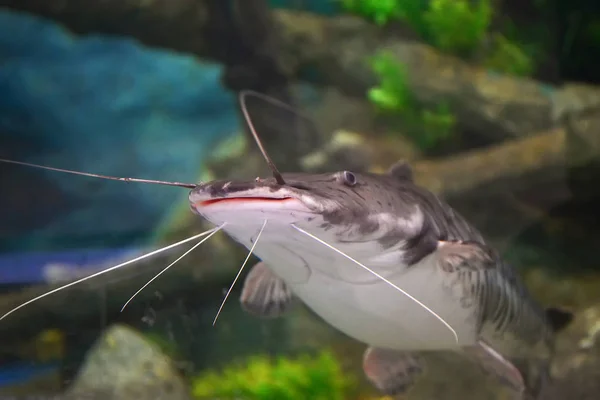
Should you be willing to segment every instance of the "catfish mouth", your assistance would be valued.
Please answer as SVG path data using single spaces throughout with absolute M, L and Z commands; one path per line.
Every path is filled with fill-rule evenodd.
M 196 206 L 202 207 L 206 207 L 217 204 L 238 204 L 261 203 L 279 203 L 288 202 L 295 199 L 292 197 L 287 196 L 278 198 L 274 197 L 270 197 L 258 196 L 254 197 L 247 196 L 243 197 L 226 197 L 209 199 L 196 202 Z

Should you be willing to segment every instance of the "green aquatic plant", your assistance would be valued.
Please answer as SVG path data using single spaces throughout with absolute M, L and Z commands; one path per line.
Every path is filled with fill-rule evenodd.
M 462 54 L 478 48 L 488 31 L 491 21 L 493 10 L 491 0 L 340 0 L 343 10 L 360 16 L 381 26 L 395 20 L 404 22 L 417 32 L 427 42 L 445 51 Z
M 436 147 L 439 144 L 451 138 L 457 121 L 455 116 L 447 103 L 441 103 L 432 109 L 423 109 L 420 111 L 419 120 L 422 131 L 418 132 L 416 141 L 421 148 L 427 149 Z
M 433 45 L 444 51 L 459 54 L 467 54 L 480 46 L 488 31 L 492 19 L 493 11 L 491 0 L 431 0 L 428 7 L 423 16 L 427 31 L 427 35 Z
M 405 22 L 419 33 L 424 33 L 425 29 L 422 16 L 427 9 L 430 0 L 334 0 L 340 3 L 344 11 L 357 15 L 366 20 L 371 21 L 381 26 L 395 20 Z
M 535 71 L 535 65 L 533 57 L 525 51 L 525 47 L 499 34 L 494 37 L 493 49 L 483 62 L 484 66 L 492 70 L 519 76 L 529 76 Z
M 342 8 L 346 11 L 360 16 L 381 26 L 398 17 L 398 0 L 338 0 L 341 2 Z
M 408 73 L 405 65 L 399 62 L 390 52 L 379 52 L 370 61 L 370 67 L 378 79 L 378 85 L 369 89 L 367 96 L 370 101 L 375 107 L 377 111 L 388 116 L 396 117 L 402 121 L 403 130 L 421 149 L 426 150 L 434 148 L 450 137 L 456 124 L 456 119 L 447 104 L 440 104 L 432 109 L 420 106 L 414 97 L 408 83 Z
M 462 56 L 472 56 L 476 50 L 480 50 L 485 40 L 489 35 L 493 14 L 492 0 L 335 0 L 341 2 L 343 10 L 362 17 L 379 25 L 384 25 L 391 21 L 402 21 L 411 27 L 428 43 L 445 52 Z M 497 34 L 492 37 L 492 46 L 484 54 L 484 66 L 496 71 L 522 76 L 530 75 L 535 69 L 535 55 L 539 55 L 536 47 L 522 45 L 520 40 L 515 40 L 510 23 L 507 27 L 509 32 L 505 35 Z M 405 97 L 402 93 L 402 77 L 394 78 L 391 73 L 384 73 L 388 79 L 377 88 L 372 89 L 369 93 L 369 99 L 380 107 L 388 107 L 397 101 L 404 101 Z M 387 61 L 376 59 L 374 68 L 389 69 Z M 390 97 L 390 93 L 396 93 L 397 98 Z M 396 71 L 395 75 L 401 75 L 403 71 Z M 393 85 L 395 90 L 389 90 Z
M 391 53 L 381 51 L 370 60 L 370 66 L 375 75 L 378 77 L 379 83 L 377 86 L 370 89 L 367 94 L 370 101 L 381 110 L 399 112 L 408 108 L 412 102 L 412 97 L 408 82 L 407 72 L 404 64 L 399 63 Z
M 398 20 L 402 21 L 408 25 L 425 39 L 428 37 L 428 28 L 427 23 L 424 18 L 425 13 L 429 8 L 431 0 L 412 0 L 406 1 L 396 0 L 397 6 L 395 13 L 398 17 Z
M 324 351 L 315 356 L 304 355 L 294 358 L 279 357 L 274 359 L 265 355 L 253 356 L 243 364 L 231 365 L 219 373 L 215 371 L 209 371 L 195 378 L 192 383 L 192 393 L 194 397 L 200 399 L 217 398 L 225 400 L 230 399 L 261 400 L 302 400 L 306 399 L 321 400 L 344 400 L 355 384 L 354 379 L 343 371 L 339 362 L 331 352 Z

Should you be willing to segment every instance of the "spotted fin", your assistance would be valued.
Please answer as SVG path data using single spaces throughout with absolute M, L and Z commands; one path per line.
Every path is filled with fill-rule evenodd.
M 505 263 L 493 249 L 481 243 L 475 242 L 448 241 L 439 243 L 436 253 L 438 268 L 447 275 L 445 287 L 453 292 L 462 307 L 471 309 L 480 330 L 486 327 L 500 333 L 510 330 L 514 335 L 532 335 L 530 328 L 535 325 L 541 336 L 545 328 L 546 320 L 542 310 L 538 308 L 523 283 L 518 278 L 517 274 L 509 265 Z
M 497 259 L 495 254 L 492 249 L 485 245 L 479 243 L 458 241 L 439 241 L 438 246 L 439 266 L 446 272 L 451 273 L 466 269 L 474 271 L 480 270 L 491 269 L 495 267 Z
M 411 167 L 407 161 L 401 160 L 392 165 L 388 170 L 388 174 L 396 179 L 401 180 L 413 181 L 413 172 Z
M 261 261 L 254 265 L 245 280 L 240 300 L 243 309 L 251 314 L 265 318 L 275 318 L 281 316 L 289 309 L 292 304 L 292 293 L 284 281 L 279 278 Z
M 509 306 L 505 301 L 509 295 L 503 286 L 498 284 L 504 280 L 503 274 L 507 272 L 507 279 L 511 278 L 510 271 L 502 271 L 499 267 L 499 260 L 491 248 L 480 243 L 456 241 L 440 241 L 436 250 L 437 266 L 442 273 L 446 275 L 445 280 L 445 288 L 451 291 L 463 308 L 471 309 L 480 329 L 484 322 L 482 317 L 489 318 L 489 314 L 485 312 L 487 306 L 493 306 L 490 302 L 495 302 L 498 307 L 502 301 L 502 307 Z
M 477 345 L 465 349 L 465 353 L 482 368 L 484 372 L 496 378 L 502 384 L 507 387 L 516 394 L 517 398 L 526 398 L 526 386 L 524 377 L 517 367 L 488 345 L 484 341 L 480 341 Z
M 407 393 L 412 387 L 424 370 L 423 362 L 419 356 L 414 353 L 370 347 L 364 352 L 363 363 L 363 369 L 366 376 L 373 385 L 385 395 L 394 396 Z

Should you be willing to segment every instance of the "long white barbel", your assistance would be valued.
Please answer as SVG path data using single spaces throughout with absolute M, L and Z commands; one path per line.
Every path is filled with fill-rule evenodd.
M 209 230 L 172 244 L 153 251 L 111 267 L 59 287 L 31 299 L 14 308 L 1 316 L 0 317 L 0 321 L 4 319 L 11 314 L 32 303 L 53 294 L 78 284 L 126 266 L 173 248 L 201 237 L 210 234 L 219 228 L 213 228 Z
M 225 222 L 218 227 L 212 230 L 212 231 L 208 236 L 204 238 L 184 253 L 174 261 L 166 267 L 164 268 L 152 278 L 144 285 L 129 298 L 125 304 L 121 308 L 120 312 L 124 312 L 123 311 L 126 307 L 138 294 L 155 280 L 161 275 L 186 256 L 199 246 L 205 242 L 224 227 L 226 224 Z
M 431 314 L 449 329 L 454 336 L 456 342 L 459 343 L 458 336 L 456 332 L 445 320 L 426 305 L 407 292 L 373 270 L 364 265 L 347 254 L 321 239 L 297 226 L 294 224 L 290 224 L 293 228 L 327 247 L 348 259 L 397 290 L 406 296 Z

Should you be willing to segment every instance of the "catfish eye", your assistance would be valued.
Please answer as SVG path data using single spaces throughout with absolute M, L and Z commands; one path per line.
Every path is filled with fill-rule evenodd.
M 343 183 L 348 186 L 352 187 L 352 186 L 356 185 L 357 181 L 356 175 L 348 171 L 344 171 L 341 175 Z

